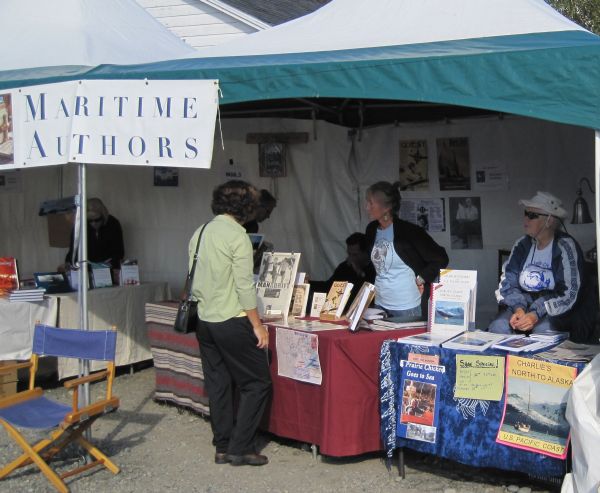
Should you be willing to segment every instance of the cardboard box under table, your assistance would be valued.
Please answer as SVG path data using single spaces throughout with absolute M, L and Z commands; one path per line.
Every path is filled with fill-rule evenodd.
M 5 366 L 16 363 L 16 361 L 0 361 L 0 399 L 12 395 L 16 393 L 17 383 L 18 377 L 16 368 L 6 372 L 1 371 Z

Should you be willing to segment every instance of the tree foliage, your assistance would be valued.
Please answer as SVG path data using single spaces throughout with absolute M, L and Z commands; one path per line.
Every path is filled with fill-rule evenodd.
M 550 5 L 565 16 L 587 29 L 597 34 L 600 34 L 600 0 L 546 0 Z

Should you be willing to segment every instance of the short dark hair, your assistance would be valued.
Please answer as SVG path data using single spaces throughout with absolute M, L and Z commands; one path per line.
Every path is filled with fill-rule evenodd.
M 211 206 L 212 211 L 215 215 L 224 214 L 228 214 L 234 217 L 241 225 L 254 217 L 255 212 L 258 202 L 258 192 L 256 188 L 249 183 L 242 180 L 231 180 L 216 187 L 213 192 L 213 197 Z
M 367 238 L 365 234 L 359 232 L 355 232 L 346 238 L 346 246 L 354 245 L 358 244 L 361 250 L 362 251 L 367 252 Z
M 384 181 L 380 181 L 370 186 L 367 190 L 368 194 L 377 194 L 384 199 L 384 205 L 390 207 L 391 211 L 394 216 L 398 215 L 400 209 L 401 197 L 399 189 L 400 183 L 398 182 L 392 183 Z
M 277 200 L 269 191 L 265 189 L 261 189 L 260 192 L 259 201 L 260 205 L 265 206 L 263 207 L 271 206 L 274 208 L 277 204 Z

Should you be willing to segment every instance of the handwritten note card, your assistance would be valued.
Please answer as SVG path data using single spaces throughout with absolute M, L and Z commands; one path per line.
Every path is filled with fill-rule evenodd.
M 454 397 L 482 400 L 499 401 L 502 397 L 504 382 L 504 357 L 500 356 L 468 355 L 456 354 L 456 381 Z

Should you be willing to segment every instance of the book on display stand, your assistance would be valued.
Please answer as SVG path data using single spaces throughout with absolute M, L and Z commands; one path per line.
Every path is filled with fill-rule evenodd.
M 429 331 L 453 335 L 457 335 L 467 330 L 474 328 L 475 322 L 476 295 L 477 285 L 477 272 L 473 271 L 450 269 L 440 270 L 440 279 L 438 283 L 432 283 L 430 302 Z
M 0 295 L 7 296 L 10 291 L 19 289 L 19 280 L 17 262 L 14 257 L 0 257 Z
M 293 293 L 294 283 L 300 260 L 301 253 L 265 252 L 262 257 L 256 286 L 257 292 L 258 311 L 261 318 L 268 320 L 286 319 L 289 311 Z
M 119 277 L 119 283 L 121 286 L 140 285 L 139 267 L 137 259 L 127 259 L 122 262 Z
M 327 293 L 315 292 L 313 294 L 310 313 L 310 317 L 314 317 L 318 318 L 321 312 L 327 296 Z
M 306 314 L 307 303 L 308 301 L 310 289 L 310 285 L 305 283 L 303 283 L 294 285 L 292 300 L 290 305 L 289 316 L 294 317 L 304 317 Z
M 343 312 L 352 290 L 354 284 L 347 281 L 334 281 L 327 295 L 327 297 L 319 316 L 323 320 L 329 320 L 333 321 L 342 319 Z
M 349 323 L 348 329 L 352 332 L 354 332 L 358 330 L 360 323 L 367 308 L 371 303 L 375 295 L 375 286 L 369 282 L 364 282 L 349 308 L 345 316 Z

